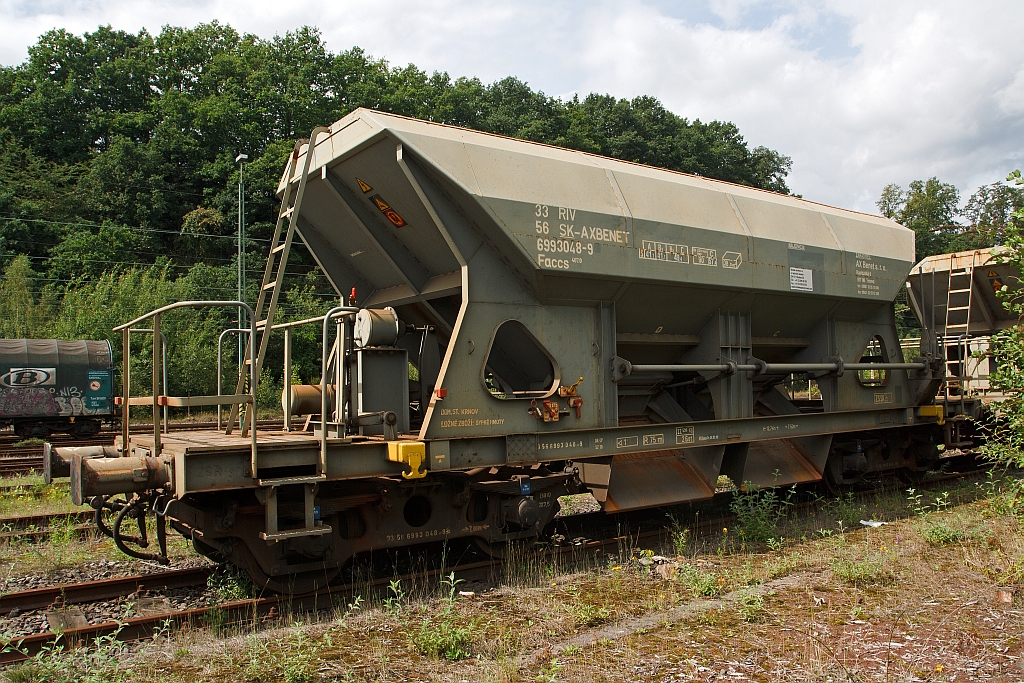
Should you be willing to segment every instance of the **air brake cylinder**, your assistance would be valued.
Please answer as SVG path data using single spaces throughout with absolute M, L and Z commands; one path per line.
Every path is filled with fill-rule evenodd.
M 76 505 L 83 505 L 93 496 L 134 493 L 167 487 L 173 479 L 173 467 L 170 459 L 141 456 L 89 458 L 80 454 L 75 454 L 70 465 L 72 502 Z

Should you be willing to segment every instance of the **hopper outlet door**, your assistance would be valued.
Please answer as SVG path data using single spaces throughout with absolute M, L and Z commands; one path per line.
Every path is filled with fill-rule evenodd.
M 687 449 L 669 449 L 661 451 L 615 456 L 610 461 L 596 462 L 581 468 L 580 476 L 607 513 L 654 507 L 710 498 L 714 495 L 716 475 L 720 469 L 725 446 L 712 446 Z

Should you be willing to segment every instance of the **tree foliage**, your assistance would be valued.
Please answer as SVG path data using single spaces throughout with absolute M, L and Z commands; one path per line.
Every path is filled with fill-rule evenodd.
M 308 26 L 265 41 L 216 22 L 192 28 L 166 27 L 156 37 L 145 31 L 134 34 L 103 27 L 80 36 L 56 29 L 41 36 L 22 65 L 0 68 L 0 150 L 5 163 L 0 190 L 0 216 L 6 221 L 2 253 L 28 253 L 39 267 L 50 269 L 51 250 L 69 235 L 87 229 L 63 220 L 150 229 L 138 244 L 124 245 L 135 263 L 155 263 L 159 253 L 177 258 L 184 219 L 198 208 L 232 216 L 237 209 L 238 153 L 249 154 L 247 202 L 256 240 L 267 237 L 273 215 L 275 184 L 294 140 L 358 107 L 367 107 L 689 172 L 786 193 L 790 159 L 765 147 L 750 149 L 734 123 L 690 121 L 670 112 L 651 96 L 625 100 L 599 95 L 565 101 L 547 96 L 512 76 L 487 85 L 474 78 L 452 79 L 447 73 L 428 73 L 412 65 L 396 68 L 355 48 L 335 54 L 327 49 L 318 31 Z M 222 239 L 186 256 L 230 260 L 234 249 Z M 234 229 L 233 221 L 207 222 L 208 234 L 227 238 Z M 10 219 L 49 219 L 53 224 L 25 225 Z M 52 275 L 68 278 L 61 265 Z
M 964 207 L 960 208 L 960 194 L 956 187 L 933 177 L 926 181 L 914 179 L 905 191 L 899 184 L 889 184 L 884 188 L 876 205 L 883 215 L 915 231 L 917 255 L 919 259 L 936 254 L 953 252 L 992 246 L 1005 240 L 1007 227 L 1020 222 L 1015 212 L 1024 206 L 1024 189 L 1000 183 L 982 186 L 968 200 Z
M 0 269 L 0 336 L 18 337 L 110 338 L 112 327 L 175 298 L 234 298 L 235 282 L 238 152 L 250 157 L 245 165 L 249 283 L 259 280 L 276 211 L 275 187 L 295 140 L 361 106 L 615 157 L 786 193 L 791 159 L 766 147 L 750 148 L 734 123 L 691 121 L 670 112 L 651 96 L 627 100 L 596 94 L 565 101 L 547 96 L 512 76 L 492 83 L 423 71 L 415 66 L 395 67 L 356 48 L 332 54 L 315 28 L 306 27 L 265 40 L 214 21 L 191 28 L 166 26 L 159 34 L 123 32 L 106 26 L 80 36 L 58 28 L 41 35 L 23 64 L 0 68 Z M 191 324 L 190 334 L 171 342 L 172 390 L 185 393 L 210 392 L 201 376 L 213 377 L 217 331 L 231 323 L 225 313 L 171 315 L 167 329 Z M 323 312 L 334 295 L 302 249 L 293 251 L 283 315 L 308 318 Z M 296 334 L 296 368 L 305 381 L 319 375 L 319 340 Z

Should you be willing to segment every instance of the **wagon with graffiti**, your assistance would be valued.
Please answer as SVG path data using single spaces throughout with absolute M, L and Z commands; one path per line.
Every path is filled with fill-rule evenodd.
M 114 371 L 110 345 L 108 341 L 0 339 L 0 427 L 12 426 L 16 434 L 22 438 L 50 436 L 53 432 L 64 432 L 76 437 L 90 436 L 99 432 L 104 421 L 111 422 L 115 419 L 115 407 L 112 392 Z

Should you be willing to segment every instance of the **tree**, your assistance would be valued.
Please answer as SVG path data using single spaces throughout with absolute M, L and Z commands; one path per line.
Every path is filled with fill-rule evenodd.
M 954 237 L 963 230 L 963 226 L 956 222 L 959 211 L 959 192 L 954 185 L 941 182 L 938 178 L 932 177 L 926 181 L 913 180 L 906 191 L 895 184 L 886 185 L 876 205 L 883 215 L 913 230 L 916 234 L 917 258 L 921 258 L 949 251 Z
M 317 28 L 304 27 L 264 40 L 215 21 L 189 28 L 166 26 L 156 35 L 118 31 L 106 25 L 78 36 L 60 28 L 43 34 L 20 65 L 0 68 L 0 258 L 11 260 L 11 283 L 32 283 L 5 291 L 9 315 L 19 334 L 54 334 L 83 338 L 107 338 L 112 327 L 168 298 L 219 298 L 233 296 L 236 249 L 233 218 L 237 213 L 238 152 L 250 157 L 245 169 L 250 298 L 254 300 L 277 211 L 276 185 L 295 140 L 361 106 L 614 157 L 786 193 L 790 158 L 765 147 L 751 148 L 732 122 L 690 120 L 667 110 L 656 98 L 643 96 L 628 100 L 595 94 L 566 101 L 546 95 L 513 76 L 486 84 L 475 78 L 452 79 L 447 73 L 429 73 L 413 65 L 393 66 L 357 48 L 331 53 Z M 311 315 L 337 297 L 300 244 L 291 253 L 287 286 L 301 285 L 301 294 L 285 302 Z M 196 324 L 191 346 L 172 347 L 170 361 L 188 379 L 186 390 L 198 389 L 196 370 L 210 361 L 199 352 L 210 319 L 182 314 L 180 325 Z M 26 327 L 27 312 L 59 318 Z
M 1012 226 L 1020 228 L 1022 224 L 1021 211 L 1024 207 L 1024 189 L 1002 183 L 994 183 L 979 188 L 969 199 L 962 213 L 981 239 L 992 244 L 1000 244 L 1005 240 L 1007 229 Z

